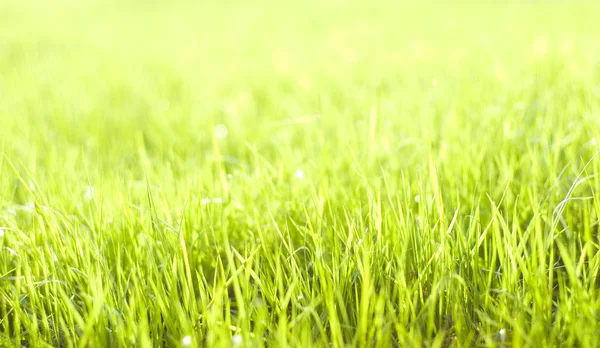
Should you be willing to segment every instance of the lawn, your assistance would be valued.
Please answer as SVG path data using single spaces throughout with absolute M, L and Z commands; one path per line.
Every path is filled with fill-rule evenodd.
M 305 2 L 247 1 L 0 1 L 0 347 L 309 347 L 600 346 L 600 241 L 597 228 L 600 209 L 600 30 L 597 21 L 600 5 L 590 1 L 433 1 L 419 2 L 310 0 Z

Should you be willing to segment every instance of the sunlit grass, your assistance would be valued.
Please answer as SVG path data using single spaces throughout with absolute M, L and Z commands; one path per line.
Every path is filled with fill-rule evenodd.
M 433 6 L 330 2 L 294 6 L 276 3 L 195 5 L 70 3 L 62 0 L 56 7 L 30 2 L 0 4 L 0 130 L 0 346 L 152 347 L 241 346 L 596 346 L 600 328 L 598 227 L 600 177 L 600 59 L 595 15 L 600 8 L 592 3 L 469 4 Z

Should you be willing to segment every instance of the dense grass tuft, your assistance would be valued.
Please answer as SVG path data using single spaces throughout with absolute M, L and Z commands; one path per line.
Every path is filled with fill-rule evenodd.
M 500 5 L 470 3 L 409 6 L 384 1 L 360 2 L 319 1 L 297 6 L 265 1 L 206 5 L 128 2 L 116 4 L 60 1 L 49 5 L 33 1 L 0 3 L 0 336 L 0 346 L 63 347 L 371 346 L 430 347 L 465 346 L 596 346 L 600 331 L 600 260 L 598 232 L 600 176 L 600 62 L 597 19 L 600 7 L 590 2 L 506 2 Z

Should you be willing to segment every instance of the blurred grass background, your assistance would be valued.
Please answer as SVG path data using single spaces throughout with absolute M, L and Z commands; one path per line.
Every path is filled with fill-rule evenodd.
M 248 162 L 252 147 L 266 160 L 293 170 L 311 163 L 332 163 L 313 175 L 321 178 L 347 169 L 346 159 L 330 159 L 336 153 L 346 153 L 376 172 L 380 165 L 396 173 L 402 169 L 416 173 L 423 163 L 419 160 L 434 146 L 436 162 L 457 173 L 472 172 L 460 185 L 481 181 L 486 170 L 491 191 L 505 186 L 514 169 L 486 168 L 484 158 L 492 158 L 508 145 L 513 151 L 536 145 L 542 155 L 553 151 L 549 144 L 567 132 L 580 132 L 588 140 L 598 129 L 597 108 L 600 74 L 595 14 L 598 6 L 592 2 L 433 2 L 402 4 L 385 1 L 368 2 L 337 1 L 293 3 L 231 1 L 218 3 L 167 2 L 7 2 L 3 2 L 0 48 L 0 126 L 5 130 L 2 142 L 4 152 L 36 175 L 77 175 L 80 154 L 98 168 L 88 175 L 125 171 L 141 173 L 140 148 L 156 161 L 156 176 L 167 162 L 185 173 L 185 169 L 213 157 L 212 124 L 225 124 L 229 139 L 221 144 L 224 156 L 239 164 Z M 566 162 L 554 162 L 531 169 L 560 171 Z M 572 155 L 594 150 L 592 145 L 569 146 Z M 369 125 L 374 107 L 379 114 L 375 124 Z M 508 163 L 520 163 L 518 158 L 510 158 Z
M 11 147 L 84 150 L 110 162 L 117 158 L 101 155 L 114 147 L 133 150 L 135 137 L 125 136 L 136 130 L 157 141 L 169 141 L 183 156 L 198 143 L 210 145 L 210 122 L 226 123 L 232 136 L 241 136 L 250 141 L 271 141 L 279 135 L 264 136 L 274 122 L 334 112 L 339 115 L 321 119 L 329 128 L 345 130 L 367 116 L 377 94 L 382 98 L 383 119 L 401 126 L 407 137 L 425 135 L 430 139 L 443 137 L 442 127 L 450 119 L 434 114 L 486 107 L 510 108 L 505 99 L 525 100 L 549 97 L 546 86 L 560 94 L 585 92 L 595 98 L 598 93 L 598 52 L 594 14 L 598 6 L 591 2 L 505 2 L 499 3 L 451 2 L 425 2 L 418 5 L 389 2 L 308 2 L 301 4 L 267 2 L 232 2 L 194 4 L 190 2 L 78 2 L 60 1 L 56 3 L 3 1 L 0 51 L 3 128 L 8 130 Z M 456 120 L 455 128 L 478 129 L 473 124 L 486 121 L 478 114 Z M 44 125 L 49 130 L 39 134 L 33 125 Z

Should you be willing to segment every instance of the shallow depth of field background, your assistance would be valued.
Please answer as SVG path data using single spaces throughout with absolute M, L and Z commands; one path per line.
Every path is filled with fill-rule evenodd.
M 598 235 L 600 148 L 600 6 L 591 1 L 434 1 L 430 2 L 356 1 L 227 1 L 211 2 L 123 1 L 0 1 L 0 346 L 308 346 L 447 346 L 596 345 L 600 316 Z

